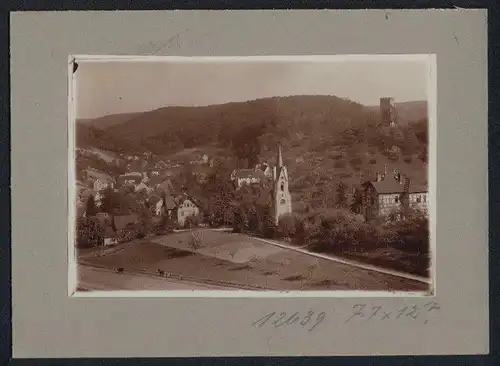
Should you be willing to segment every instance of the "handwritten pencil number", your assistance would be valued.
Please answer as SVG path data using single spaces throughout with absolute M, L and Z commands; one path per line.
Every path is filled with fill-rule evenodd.
M 296 324 L 300 324 L 304 328 L 308 328 L 309 332 L 315 329 L 319 324 L 323 322 L 326 316 L 325 312 L 316 313 L 310 309 L 307 314 L 302 317 L 297 311 L 289 316 L 286 312 L 282 312 L 278 314 L 274 312 L 269 313 L 262 317 L 252 323 L 253 326 L 258 327 L 262 327 L 268 323 L 272 324 L 276 328 L 284 326 L 292 326 Z
M 326 313 L 325 312 L 321 312 L 317 314 L 316 321 L 314 325 L 309 329 L 309 332 L 315 329 L 324 319 L 326 315 Z

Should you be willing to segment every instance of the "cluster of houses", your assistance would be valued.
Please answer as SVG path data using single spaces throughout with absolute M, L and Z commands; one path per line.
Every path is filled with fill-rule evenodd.
M 124 188 L 130 189 L 137 193 L 142 192 L 143 201 L 141 202 L 150 210 L 153 220 L 167 217 L 180 227 L 186 226 L 187 217 L 196 216 L 201 212 L 199 204 L 191 197 L 177 188 L 169 178 L 163 177 L 154 177 L 145 179 L 144 174 L 136 174 L 128 173 L 118 177 L 116 181 L 112 180 L 98 179 L 94 182 L 93 189 L 87 189 L 80 187 L 78 196 L 77 209 L 78 216 L 89 217 L 86 213 L 86 203 L 90 195 L 93 195 L 97 207 L 102 206 L 102 200 L 105 190 L 111 189 L 116 192 Z M 132 227 L 139 223 L 139 219 L 138 215 L 134 213 L 117 215 L 110 215 L 104 212 L 98 212 L 96 217 L 105 229 L 104 245 L 108 245 L 115 244 L 120 236 L 127 232 L 128 228 Z M 133 238 L 125 238 L 125 242 Z
M 104 195 L 107 190 L 117 191 L 125 191 L 137 193 L 137 197 L 141 197 L 141 203 L 151 211 L 152 216 L 158 218 L 166 216 L 181 227 L 185 225 L 188 217 L 200 214 L 200 205 L 191 197 L 184 193 L 180 187 L 176 187 L 172 178 L 182 171 L 182 165 L 174 166 L 159 160 L 154 168 L 140 169 L 120 175 L 116 178 L 100 170 L 87 168 L 83 173 L 84 180 L 78 180 L 76 185 L 77 201 L 77 217 L 87 217 L 86 209 L 88 200 L 92 195 L 97 208 L 102 207 Z M 105 245 L 113 244 L 122 231 L 128 226 L 137 224 L 139 220 L 136 214 L 117 215 L 109 216 L 105 212 L 100 212 L 96 216 L 105 227 Z M 210 160 L 205 156 L 198 162 L 191 167 L 193 175 L 200 181 L 207 180 Z M 151 157 L 150 156 L 127 156 L 123 157 L 128 165 L 143 161 Z

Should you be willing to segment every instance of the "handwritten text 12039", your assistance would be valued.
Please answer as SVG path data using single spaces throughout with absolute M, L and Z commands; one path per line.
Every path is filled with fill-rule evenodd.
M 413 304 L 392 308 L 385 306 L 374 306 L 367 304 L 361 303 L 353 305 L 351 309 L 345 313 L 347 315 L 336 314 L 336 317 L 344 318 L 343 322 L 346 323 L 357 321 L 369 322 L 374 321 L 399 321 L 403 319 L 408 319 L 414 321 L 420 321 L 424 324 L 428 323 L 430 314 L 437 313 L 440 309 L 438 302 L 430 302 L 423 305 L 419 305 Z M 252 322 L 252 326 L 261 328 L 266 326 L 276 328 L 293 326 L 303 328 L 310 332 L 317 328 L 326 318 L 334 313 L 334 310 L 326 311 L 316 311 L 310 310 L 305 313 L 270 312 Z

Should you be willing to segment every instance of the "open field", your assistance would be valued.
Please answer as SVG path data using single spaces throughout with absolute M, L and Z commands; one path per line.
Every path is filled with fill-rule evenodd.
M 160 270 L 172 275 L 195 280 L 202 283 L 204 278 L 212 284 L 229 282 L 233 286 L 252 286 L 257 289 L 282 290 L 361 290 L 384 291 L 426 291 L 429 287 L 425 283 L 331 261 L 284 248 L 277 247 L 247 236 L 206 229 L 200 229 L 199 233 L 201 246 L 195 250 L 191 245 L 192 235 L 189 231 L 176 233 L 156 238 L 151 242 L 125 244 L 114 250 L 97 257 L 86 255 L 85 264 L 111 268 L 123 268 L 127 271 L 140 271 L 154 275 Z M 139 290 L 144 288 L 139 281 L 133 285 Z M 124 276 L 124 282 L 131 283 Z

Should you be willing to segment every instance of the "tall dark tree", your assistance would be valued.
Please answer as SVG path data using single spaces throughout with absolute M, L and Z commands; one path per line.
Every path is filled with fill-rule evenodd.
M 233 137 L 232 144 L 235 155 L 240 161 L 247 160 L 246 168 L 252 168 L 259 162 L 259 158 L 261 151 L 261 147 L 259 139 L 264 132 L 266 127 L 264 123 L 256 125 L 250 125 L 243 128 L 236 134 Z
M 355 188 L 353 192 L 353 195 L 350 206 L 351 211 L 358 214 L 361 213 L 362 203 L 362 193 L 360 189 L 359 188 Z
M 86 205 L 86 212 L 87 216 L 94 216 L 97 214 L 98 210 L 94 195 L 90 195 L 87 200 Z
M 77 221 L 76 241 L 77 247 L 91 247 L 98 246 L 103 244 L 104 232 L 99 220 L 95 218 L 82 218 Z

